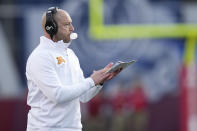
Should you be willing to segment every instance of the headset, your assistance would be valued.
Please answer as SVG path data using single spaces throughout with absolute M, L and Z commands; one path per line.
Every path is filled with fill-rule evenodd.
M 53 39 L 53 36 L 57 33 L 58 29 L 58 26 L 56 22 L 53 17 L 55 13 L 56 14 L 57 13 L 57 9 L 60 9 L 57 7 L 52 7 L 48 8 L 48 9 L 46 13 L 46 21 L 45 28 L 46 32 L 50 35 L 51 39 Z

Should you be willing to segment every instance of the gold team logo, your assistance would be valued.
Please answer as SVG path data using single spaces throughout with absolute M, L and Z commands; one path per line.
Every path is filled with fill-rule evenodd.
M 61 64 L 63 61 L 65 64 L 65 60 L 60 56 L 58 57 L 56 57 L 56 58 L 58 62 L 58 64 Z

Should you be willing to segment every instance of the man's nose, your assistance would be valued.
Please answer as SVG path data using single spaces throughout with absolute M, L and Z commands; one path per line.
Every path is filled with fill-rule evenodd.
M 70 30 L 71 31 L 73 32 L 74 30 L 74 28 L 72 24 L 71 23 Z

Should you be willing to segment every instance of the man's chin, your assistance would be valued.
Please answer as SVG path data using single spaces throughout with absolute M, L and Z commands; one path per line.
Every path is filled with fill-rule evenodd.
M 70 39 L 64 39 L 63 41 L 64 43 L 68 43 L 72 40 Z

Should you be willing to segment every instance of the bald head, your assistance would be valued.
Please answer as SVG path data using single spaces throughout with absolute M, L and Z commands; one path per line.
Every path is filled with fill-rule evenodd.
M 72 20 L 70 16 L 66 11 L 61 9 L 57 9 L 57 11 L 54 15 L 53 13 L 53 18 L 56 22 L 58 27 L 57 33 L 54 35 L 52 40 L 54 41 L 58 41 L 62 40 L 66 43 L 68 43 L 70 40 L 70 35 L 74 30 L 74 28 L 72 24 Z M 45 29 L 46 19 L 46 12 L 45 12 L 42 17 L 42 27 L 44 32 L 44 36 L 45 36 L 50 39 L 50 34 L 47 33 Z
M 63 18 L 66 17 L 68 17 L 66 18 L 71 20 L 70 15 L 69 15 L 67 11 L 66 13 L 66 11 L 61 9 L 57 9 L 57 14 L 56 12 L 53 16 L 54 19 L 57 23 L 58 24 L 60 20 L 61 22 Z M 42 16 L 42 28 L 45 33 L 47 31 L 45 31 L 46 17 L 46 12 L 44 12 Z

